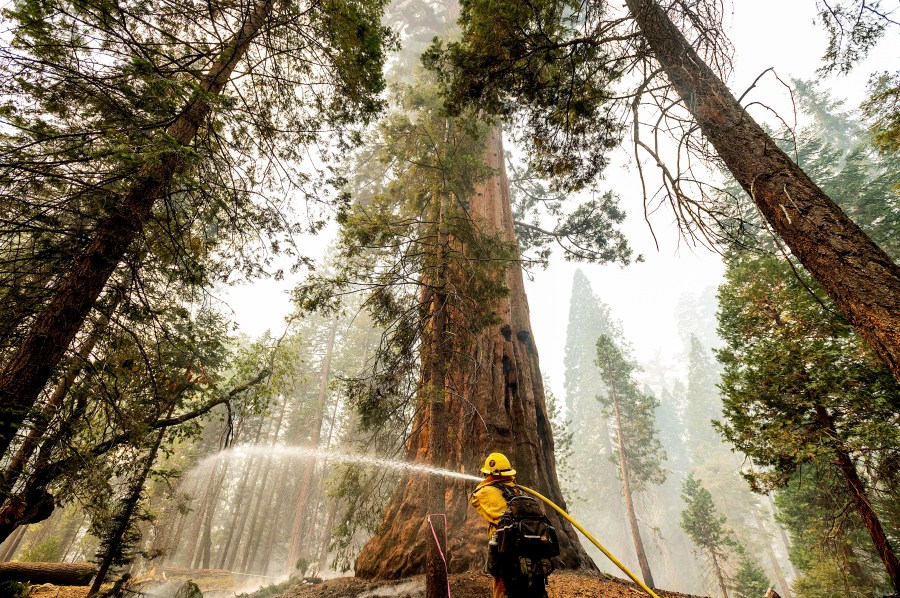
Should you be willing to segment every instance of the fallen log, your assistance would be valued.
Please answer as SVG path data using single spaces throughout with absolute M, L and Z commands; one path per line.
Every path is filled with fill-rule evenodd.
M 89 563 L 33 562 L 5 562 L 0 564 L 0 581 L 10 580 L 35 584 L 49 583 L 55 585 L 70 585 L 77 586 L 88 585 L 97 571 L 96 565 Z

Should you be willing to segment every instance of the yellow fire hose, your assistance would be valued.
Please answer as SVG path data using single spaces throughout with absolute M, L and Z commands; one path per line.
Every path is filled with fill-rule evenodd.
M 654 598 L 660 597 L 642 581 L 634 575 L 631 571 L 603 546 L 585 529 L 562 509 L 550 500 L 536 491 L 526 487 L 517 484 L 516 487 L 532 495 L 546 503 L 567 520 L 589 540 L 622 571 L 632 580 L 642 588 L 646 593 Z

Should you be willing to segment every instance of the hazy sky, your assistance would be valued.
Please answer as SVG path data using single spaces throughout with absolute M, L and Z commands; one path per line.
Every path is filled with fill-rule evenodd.
M 533 272 L 534 280 L 526 283 L 535 337 L 543 368 L 557 397 L 563 397 L 563 352 L 573 271 L 580 267 L 590 280 L 594 290 L 612 309 L 614 317 L 622 321 L 626 336 L 640 360 L 651 359 L 658 351 L 664 359 L 672 359 L 681 349 L 674 322 L 674 305 L 683 293 L 700 293 L 705 287 L 718 285 L 723 269 L 719 257 L 700 247 L 691 247 L 675 235 L 671 214 L 662 210 L 651 219 L 660 245 L 658 252 L 642 216 L 640 191 L 624 157 L 610 168 L 602 188 L 616 189 L 629 216 L 624 228 L 636 253 L 642 253 L 647 261 L 626 267 L 566 263 L 557 257 L 547 270 Z M 735 49 L 734 73 L 728 84 L 739 95 L 767 68 L 774 67 L 781 80 L 814 78 L 827 42 L 822 26 L 814 24 L 815 0 L 736 0 L 725 22 Z M 283 318 L 290 309 L 287 291 L 296 281 L 263 281 L 230 289 L 223 295 L 232 309 L 241 330 L 253 336 L 283 328 Z M 848 98 L 850 106 L 857 106 L 864 96 L 866 82 L 873 71 L 896 69 L 897 27 L 872 55 L 849 76 L 829 78 L 827 82 L 836 97 Z M 753 95 L 778 109 L 790 124 L 794 120 L 787 90 L 769 73 L 758 86 Z M 329 233 L 310 240 L 309 255 L 320 254 L 335 230 L 330 226 Z M 767 118 L 759 109 L 753 116 Z

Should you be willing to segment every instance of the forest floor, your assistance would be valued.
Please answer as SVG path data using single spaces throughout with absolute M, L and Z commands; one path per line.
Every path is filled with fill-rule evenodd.
M 354 577 L 341 577 L 314 584 L 296 578 L 277 585 L 265 587 L 249 594 L 237 593 L 224 580 L 194 576 L 207 598 L 223 598 L 236 595 L 245 598 L 424 598 L 424 580 L 422 576 L 393 581 L 375 581 L 359 579 Z M 635 584 L 609 575 L 580 572 L 562 571 L 551 574 L 548 592 L 549 598 L 645 598 L 646 594 Z M 491 578 L 478 572 L 451 575 L 451 596 L 457 598 L 491 598 Z M 46 585 L 32 587 L 31 598 L 84 598 L 88 587 L 58 586 Z M 184 579 L 177 582 L 173 579 L 166 584 L 152 584 L 132 589 L 128 596 L 151 596 L 155 598 L 172 598 Z M 657 590 L 658 595 L 662 598 L 700 598 L 693 595 Z
M 261 589 L 247 598 L 376 598 L 380 597 L 403 598 L 424 598 L 424 579 L 420 576 L 392 582 L 375 582 L 351 577 L 334 579 L 314 585 L 299 581 Z M 608 575 L 563 571 L 551 574 L 548 591 L 549 598 L 646 598 L 647 594 L 635 584 Z M 491 578 L 478 572 L 451 575 L 450 585 L 451 596 L 459 598 L 491 598 Z M 690 595 L 673 592 L 656 591 L 661 598 L 699 598 Z

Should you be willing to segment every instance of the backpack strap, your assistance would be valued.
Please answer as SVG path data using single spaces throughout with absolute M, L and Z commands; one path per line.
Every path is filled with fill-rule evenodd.
M 508 485 L 503 482 L 496 482 L 489 485 L 498 488 L 502 493 L 505 499 L 508 503 L 514 496 L 518 496 L 520 493 L 517 489 Z

